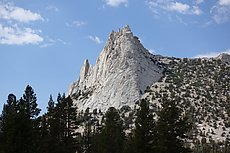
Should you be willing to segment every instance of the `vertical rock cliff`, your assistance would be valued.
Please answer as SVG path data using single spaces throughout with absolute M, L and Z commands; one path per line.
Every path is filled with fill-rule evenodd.
M 80 78 L 70 86 L 68 93 L 72 98 L 80 110 L 84 110 L 88 107 L 92 109 L 100 109 L 104 112 L 107 108 L 112 107 L 119 108 L 125 105 L 133 106 L 136 100 L 138 100 L 144 92 L 148 85 L 150 86 L 161 78 L 163 69 L 161 67 L 158 63 L 154 55 L 150 54 L 148 50 L 146 50 L 140 42 L 138 37 L 134 36 L 128 25 L 122 29 L 117 32 L 112 31 L 105 46 L 103 50 L 100 54 L 94 66 L 91 66 L 87 60 L 85 60 L 80 72 Z

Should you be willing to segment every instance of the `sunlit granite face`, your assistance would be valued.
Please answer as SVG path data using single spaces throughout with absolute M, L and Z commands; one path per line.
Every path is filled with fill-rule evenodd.
M 147 50 L 143 47 L 138 38 L 139 37 L 134 36 L 129 27 L 127 26 L 117 32 L 112 31 L 106 44 L 103 50 L 100 54 L 94 66 L 90 66 L 88 60 L 85 60 L 84 65 L 82 66 L 80 75 L 79 79 L 71 85 L 69 89 L 68 94 L 73 98 L 74 102 L 80 110 L 84 110 L 88 107 L 93 109 L 97 108 L 103 111 L 107 110 L 107 108 L 112 107 L 119 108 L 125 105 L 133 106 L 136 100 L 139 100 L 147 86 L 151 86 L 155 82 L 159 80 L 162 75 L 163 69 L 159 67 L 152 54 Z

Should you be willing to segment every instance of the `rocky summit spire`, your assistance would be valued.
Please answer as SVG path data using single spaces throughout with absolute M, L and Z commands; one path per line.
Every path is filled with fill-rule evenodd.
M 79 80 L 78 80 L 71 85 L 68 93 L 72 98 L 80 110 L 88 107 L 92 109 L 100 109 L 104 112 L 107 108 L 112 107 L 119 108 L 125 105 L 133 106 L 136 100 L 138 100 L 145 90 L 147 86 L 151 86 L 154 82 L 158 81 L 162 74 L 162 69 L 158 65 L 155 59 L 154 55 L 150 54 L 142 45 L 139 40 L 138 37 L 134 36 L 129 26 L 125 26 L 125 27 L 117 32 L 112 31 L 105 46 L 103 50 L 100 54 L 94 66 L 90 67 L 88 60 L 85 61 L 81 71 Z
M 90 65 L 89 64 L 88 59 L 85 60 L 80 72 L 80 76 L 79 81 L 81 82 L 82 80 L 83 82 L 86 77 L 89 70 Z

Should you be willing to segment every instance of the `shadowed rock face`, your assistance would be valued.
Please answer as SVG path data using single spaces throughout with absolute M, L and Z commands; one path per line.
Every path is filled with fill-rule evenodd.
M 226 53 L 224 53 L 220 54 L 218 57 L 217 55 L 217 59 L 219 59 L 226 63 L 230 64 L 230 55 Z
M 103 111 L 110 107 L 120 108 L 125 105 L 133 106 L 136 100 L 140 98 L 147 86 L 151 86 L 154 82 L 158 81 L 163 75 L 162 74 L 163 69 L 159 66 L 157 61 L 154 55 L 150 54 L 142 45 L 137 37 L 133 35 L 128 25 L 122 29 L 117 32 L 112 31 L 106 44 L 103 50 L 100 54 L 94 66 L 90 66 L 88 60 L 85 60 L 84 65 L 82 66 L 80 75 L 79 79 L 70 86 L 68 93 L 72 98 L 80 110 L 84 110 L 88 107 L 93 109 L 97 108 Z

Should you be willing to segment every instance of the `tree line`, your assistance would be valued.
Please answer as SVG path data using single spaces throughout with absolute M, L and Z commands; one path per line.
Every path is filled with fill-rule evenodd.
M 206 153 L 202 147 L 196 148 L 192 150 L 186 143 L 188 139 L 186 134 L 191 130 L 191 124 L 181 110 L 177 105 L 177 101 L 173 100 L 165 99 L 156 118 L 150 108 L 149 103 L 146 99 L 139 100 L 136 110 L 134 124 L 129 125 L 130 127 L 128 130 L 124 128 L 124 123 L 118 110 L 112 107 L 111 107 L 104 113 L 96 110 L 92 111 L 94 115 L 101 114 L 101 117 L 97 118 L 93 121 L 90 117 L 92 114 L 89 109 L 79 112 L 76 106 L 74 106 L 72 99 L 58 93 L 57 100 L 54 101 L 52 96 L 50 96 L 47 106 L 47 112 L 41 116 L 40 113 L 41 109 L 38 108 L 36 95 L 32 87 L 28 85 L 25 90 L 23 96 L 18 100 L 14 94 L 9 94 L 7 101 L 4 105 L 2 113 L 0 117 L 0 153 L 86 153 L 186 153 L 190 152 L 199 153 Z M 208 150 L 208 145 L 206 145 L 206 150 Z

